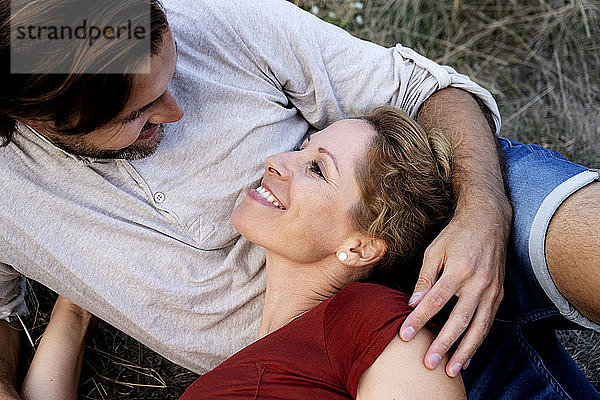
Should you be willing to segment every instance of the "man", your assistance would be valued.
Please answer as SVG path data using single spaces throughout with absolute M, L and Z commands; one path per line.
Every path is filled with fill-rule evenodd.
M 0 253 L 4 278 L 2 316 L 10 320 L 22 310 L 22 293 L 18 291 L 19 272 L 41 282 L 178 363 L 201 373 L 255 338 L 263 288 L 263 253 L 236 234 L 228 220 L 234 205 L 259 178 L 265 156 L 293 148 L 311 127 L 321 128 L 342 117 L 361 113 L 375 105 L 392 101 L 428 126 L 446 130 L 457 147 L 455 175 L 459 202 L 455 217 L 428 253 L 414 304 L 420 303 L 401 333 L 408 339 L 432 315 L 455 293 L 460 297 L 452 316 L 426 356 L 426 365 L 434 368 L 440 354 L 444 354 L 473 320 L 446 369 L 452 376 L 465 365 L 485 336 L 501 300 L 504 255 L 511 214 L 505 198 L 492 134 L 476 101 L 463 88 L 478 96 L 493 111 L 496 127 L 500 126 L 496 107 L 488 93 L 451 69 L 444 68 L 401 46 L 388 50 L 356 39 L 285 2 L 170 2 L 166 5 L 179 52 L 176 74 L 168 90 L 165 83 L 172 72 L 174 46 L 168 31 L 162 33 L 162 47 L 151 56 L 152 74 L 135 76 L 130 97 L 107 121 L 80 135 L 68 135 L 56 127 L 57 118 L 15 114 L 24 106 L 1 111 L 3 126 L 14 126 L 12 142 L 0 151 L 3 189 Z M 6 382 L 14 371 L 16 334 L 3 324 L 5 343 Z M 166 125 L 160 147 L 161 125 L 181 119 L 181 110 L 175 99 L 182 102 L 188 116 L 176 124 Z M 85 118 L 90 106 L 79 109 Z M 444 273 L 433 287 L 442 265 Z M 6 98 L 21 92 L 18 86 Z

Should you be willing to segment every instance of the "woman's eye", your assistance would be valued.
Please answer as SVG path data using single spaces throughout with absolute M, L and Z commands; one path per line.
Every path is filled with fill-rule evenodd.
M 320 167 L 317 162 L 313 160 L 313 161 L 310 162 L 310 165 L 309 170 L 314 173 L 318 175 L 323 178 L 325 178 L 322 172 Z

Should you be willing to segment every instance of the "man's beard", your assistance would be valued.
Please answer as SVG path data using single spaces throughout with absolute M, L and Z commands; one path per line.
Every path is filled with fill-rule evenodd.
M 52 143 L 58 147 L 74 155 L 100 159 L 120 159 L 137 160 L 142 159 L 154 153 L 162 139 L 164 131 L 164 126 L 160 124 L 156 132 L 152 137 L 140 142 L 135 142 L 125 148 L 113 150 L 100 149 L 94 146 L 84 143 L 79 143 L 69 140 L 65 140 L 58 136 L 52 137 Z M 154 128 L 155 124 L 147 124 L 141 132 Z

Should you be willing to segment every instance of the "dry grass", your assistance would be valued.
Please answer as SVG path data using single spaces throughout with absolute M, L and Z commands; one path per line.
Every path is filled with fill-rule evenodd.
M 600 333 L 591 331 L 559 331 L 558 335 L 563 344 L 577 364 L 596 388 L 600 391 Z
M 571 159 L 598 168 L 600 164 L 600 36 L 599 22 L 600 6 L 597 0 L 548 1 L 504 0 L 452 0 L 384 0 L 364 1 L 361 8 L 350 0 L 295 0 L 305 8 L 319 7 L 319 16 L 344 27 L 360 37 L 390 46 L 399 41 L 441 63 L 450 64 L 492 91 L 498 102 L 504 120 L 503 135 L 527 142 L 535 142 L 559 151 Z M 194 374 L 172 364 L 112 327 L 100 323 L 88 346 L 80 393 L 82 399 L 166 399 L 177 398 L 194 378 Z M 600 335 L 581 332 L 562 332 L 561 337 L 590 379 L 600 388 Z M 44 329 L 53 301 L 53 295 L 34 283 L 30 298 L 31 318 L 27 321 L 33 340 L 37 342 Z M 24 350 L 31 358 L 31 346 L 24 344 Z

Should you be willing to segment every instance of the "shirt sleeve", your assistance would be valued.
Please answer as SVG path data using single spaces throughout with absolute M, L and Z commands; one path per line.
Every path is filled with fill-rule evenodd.
M 308 122 L 316 128 L 321 129 L 337 120 L 366 113 L 377 105 L 392 104 L 401 108 L 415 118 L 423 102 L 436 91 L 450 86 L 464 89 L 480 99 L 490 109 L 498 134 L 500 127 L 500 115 L 496 104 L 490 93 L 464 75 L 457 73 L 453 68 L 440 65 L 410 49 L 399 44 L 389 49 L 354 37 L 342 29 L 326 22 L 286 1 L 280 0 L 217 0 L 197 3 L 211 3 L 226 20 L 243 46 L 238 46 L 239 52 L 248 54 L 264 76 L 280 88 Z M 178 0 L 180 8 L 191 1 Z
M 27 314 L 27 309 L 25 301 L 25 287 L 26 281 L 24 277 L 10 266 L 0 262 L 0 320 L 11 322 L 16 319 L 17 315 L 23 316 Z
M 373 363 L 397 334 L 401 325 L 411 310 L 408 306 L 408 298 L 404 293 L 378 285 L 358 283 L 352 283 L 339 292 L 329 303 L 325 312 L 324 325 L 324 338 L 328 357 L 334 374 L 338 377 L 340 385 L 346 388 L 351 395 L 355 398 L 360 377 Z

